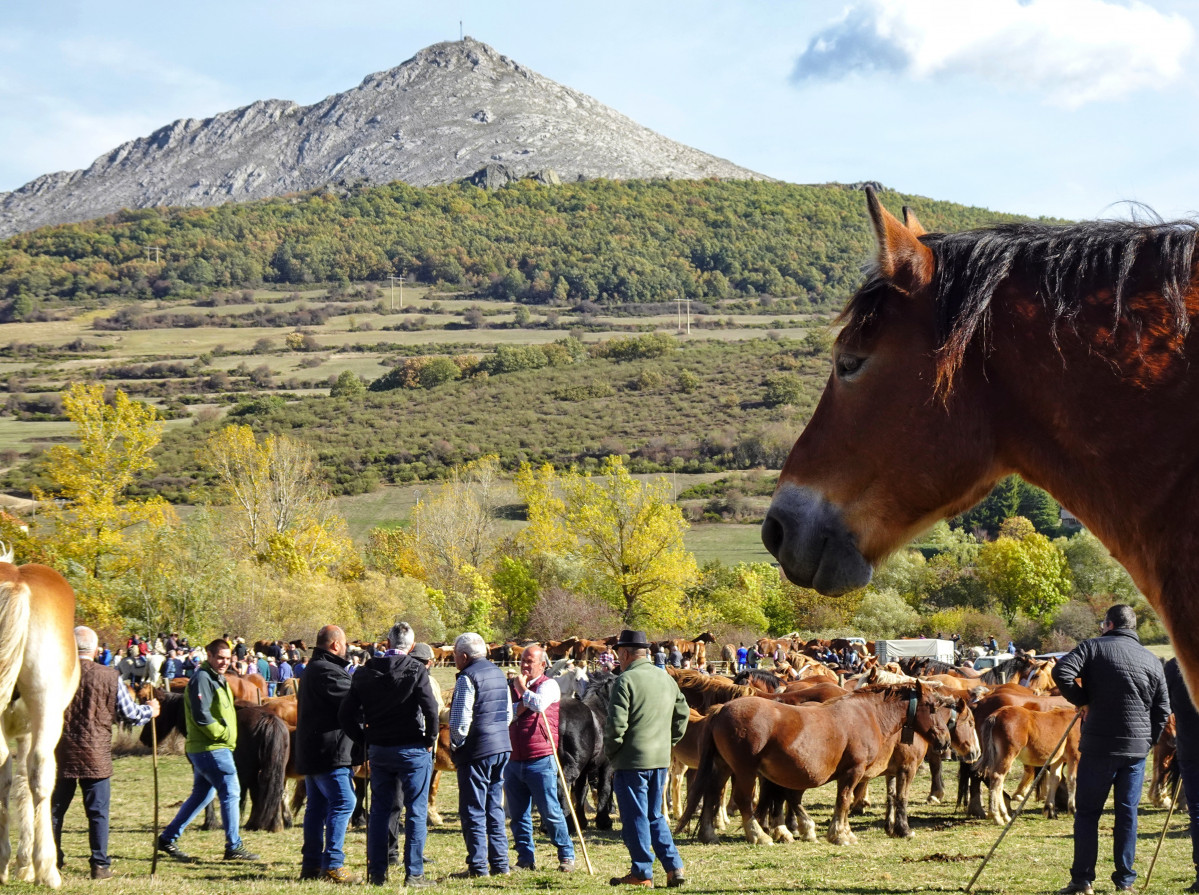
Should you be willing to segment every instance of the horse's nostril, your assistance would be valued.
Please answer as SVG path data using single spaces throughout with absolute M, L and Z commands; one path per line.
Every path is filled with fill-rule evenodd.
M 779 554 L 785 535 L 784 526 L 773 516 L 768 514 L 763 522 L 761 533 L 763 543 L 769 552 L 777 558 Z

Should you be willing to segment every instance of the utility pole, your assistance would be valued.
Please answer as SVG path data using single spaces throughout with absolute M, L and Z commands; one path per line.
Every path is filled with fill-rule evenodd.
M 147 260 L 150 261 L 150 253 L 153 252 L 155 256 L 153 260 L 156 264 L 161 261 L 160 254 L 160 248 L 156 246 L 146 247 Z
M 403 284 L 406 277 L 406 269 L 402 269 L 401 274 L 399 299 L 400 297 L 400 309 L 402 310 L 404 306 L 403 301 Z
M 397 280 L 403 281 L 400 277 L 393 276 L 389 276 L 391 288 L 390 303 L 389 309 L 393 311 L 395 310 L 395 285 Z M 400 306 L 402 309 L 402 286 L 401 289 L 401 302 Z
M 688 298 L 683 300 L 686 302 L 686 332 L 688 336 L 690 333 L 690 299 Z

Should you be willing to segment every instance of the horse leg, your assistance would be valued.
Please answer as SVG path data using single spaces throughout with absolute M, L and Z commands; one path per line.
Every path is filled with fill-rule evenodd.
M 849 827 L 848 817 L 855 790 L 860 782 L 860 778 L 855 775 L 848 775 L 846 779 L 839 782 L 836 801 L 827 836 L 829 842 L 836 845 L 844 845 L 855 844 L 857 840 Z
M 731 792 L 728 798 L 725 797 L 723 782 L 716 796 L 716 810 L 715 823 L 716 829 L 723 831 L 727 829 L 730 821 L 728 810 L 728 806 L 731 801 Z M 697 780 L 696 785 L 700 785 Z
M 792 797 L 790 801 L 790 806 L 795 816 L 795 826 L 794 833 L 797 839 L 808 842 L 815 842 L 817 838 L 816 824 L 806 811 L 802 804 L 803 791 L 792 791 Z
M 989 791 L 988 814 L 997 824 L 1003 826 L 1010 820 L 1004 800 L 1003 785 L 1006 774 L 999 771 L 993 771 L 988 774 L 988 787 Z
M 895 806 L 893 830 L 888 830 L 889 834 L 901 838 L 912 838 L 914 834 L 909 825 L 907 809 L 911 783 L 919 766 L 919 762 L 901 767 L 896 775 L 894 780 L 895 790 Z
M 683 811 L 683 781 L 687 770 L 685 765 L 672 755 L 669 776 L 669 797 L 673 807 L 673 814 L 676 821 L 681 819 Z
M 442 826 L 444 822 L 442 817 L 435 806 L 437 794 L 439 786 L 441 774 L 441 770 L 434 770 L 431 779 L 428 799 L 427 812 L 427 824 L 433 826 Z
M 788 798 L 788 792 L 779 785 L 768 782 L 763 778 L 759 783 L 758 819 L 769 831 L 773 841 L 790 843 L 795 840 L 785 822 Z
M 966 813 L 968 817 L 983 818 L 990 816 L 988 812 L 984 810 L 981 797 L 981 789 L 983 780 L 981 773 L 972 768 L 967 771 L 968 775 L 970 795 Z
M 743 830 L 747 841 L 751 844 L 773 844 L 773 840 L 760 826 L 753 810 L 753 795 L 756 778 L 753 774 L 743 773 L 733 778 L 732 797 L 742 817 Z
M 12 759 L 13 773 L 12 798 L 15 805 L 15 818 L 18 832 L 16 853 L 13 865 L 13 875 L 17 881 L 33 883 L 36 879 L 33 864 L 33 805 L 29 777 L 29 763 L 31 747 L 31 736 L 28 732 L 18 735 Z
M 853 799 L 850 810 L 850 816 L 856 816 L 865 814 L 867 808 L 871 807 L 871 803 L 869 797 L 869 779 L 864 779 L 855 787 Z
M 70 700 L 59 698 L 51 691 L 45 691 L 40 700 L 31 700 L 29 705 L 30 727 L 30 747 L 28 769 L 28 781 L 32 810 L 32 854 L 34 874 L 37 882 L 50 888 L 58 889 L 62 882 L 57 866 L 57 851 L 53 835 L 51 805 L 51 798 L 56 780 L 56 765 L 54 751 L 62 732 L 64 716 Z
M 1057 815 L 1056 799 L 1062 763 L 1058 762 L 1051 765 L 1045 772 L 1046 790 L 1044 809 L 1044 816 L 1049 819 L 1055 819 Z
M 1013 802 L 1017 802 L 1023 799 L 1025 794 L 1031 787 L 1036 778 L 1039 769 L 1035 766 L 1030 766 L 1026 765 L 1023 769 L 1023 775 L 1020 783 L 1011 798 Z
M 897 805 L 897 782 L 895 774 L 889 773 L 885 776 L 886 786 L 886 804 L 884 816 L 884 829 L 889 836 L 895 836 Z
M 943 761 L 941 753 L 936 749 L 930 748 L 926 754 L 926 758 L 930 769 L 931 781 L 930 793 L 927 800 L 927 804 L 939 804 L 945 799 L 945 787 L 943 773 Z

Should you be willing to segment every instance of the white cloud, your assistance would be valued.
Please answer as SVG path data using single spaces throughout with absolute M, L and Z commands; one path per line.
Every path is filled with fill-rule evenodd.
M 1052 104 L 1071 107 L 1160 86 L 1179 78 L 1195 32 L 1182 15 L 1167 15 L 1137 0 L 1126 3 L 1096 0 L 859 0 L 835 23 L 817 33 L 797 61 L 792 74 L 793 81 L 836 80 L 857 72 L 893 72 L 919 80 L 970 75 L 1002 86 L 1043 92 Z

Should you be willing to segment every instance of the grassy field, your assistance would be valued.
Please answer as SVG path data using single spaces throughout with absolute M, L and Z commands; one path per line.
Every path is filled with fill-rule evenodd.
M 890 840 L 880 826 L 881 780 L 872 784 L 873 810 L 851 821 L 859 840 L 857 846 L 835 847 L 825 842 L 750 847 L 732 828 L 718 845 L 700 845 L 684 836 L 678 838 L 688 877 L 687 893 L 776 893 L 789 891 L 883 895 L 927 891 L 960 891 L 998 836 L 999 828 L 989 821 L 967 820 L 949 805 L 923 805 L 929 784 L 926 774 L 914 781 L 912 810 L 914 839 Z M 78 797 L 68 813 L 62 841 L 67 858 L 63 892 L 131 893 L 184 891 L 191 895 L 211 895 L 314 892 L 322 884 L 298 882 L 301 834 L 296 828 L 279 834 L 245 832 L 245 846 L 263 857 L 261 864 L 226 865 L 221 861 L 223 834 L 189 829 L 180 844 L 202 862 L 187 867 L 162 858 L 156 883 L 149 880 L 152 833 L 152 776 L 149 756 L 118 758 L 113 785 L 111 852 L 116 878 L 102 884 L 88 880 L 86 826 Z M 1050 893 L 1068 881 L 1072 853 L 1071 818 L 1047 820 L 1032 811 L 1019 818 L 975 888 L 981 893 Z M 589 831 L 586 839 L 596 874 L 563 876 L 555 871 L 515 872 L 509 877 L 475 881 L 443 880 L 444 891 L 538 892 L 553 891 L 591 895 L 610 891 L 607 878 L 627 872 L 629 862 L 618 832 Z M 430 830 L 426 853 L 432 860 L 425 872 L 440 879 L 464 867 L 464 848 L 457 820 L 455 781 L 444 777 L 437 803 L 448 825 Z M 1152 888 L 1159 892 L 1179 891 L 1194 879 L 1185 819 L 1175 814 L 1154 873 Z M 190 789 L 191 771 L 181 755 L 160 758 L 161 821 L 164 826 Z M 1142 802 L 1137 866 L 1143 878 L 1167 814 Z M 1101 823 L 1097 892 L 1111 892 L 1110 808 Z M 825 787 L 809 793 L 804 802 L 822 833 L 830 815 L 833 789 Z M 347 835 L 347 865 L 356 873 L 365 874 L 365 833 L 356 829 Z M 538 862 L 552 869 L 553 850 L 540 835 L 537 840 Z M 27 884 L 12 884 L 10 892 L 40 892 Z M 394 873 L 387 886 L 398 890 L 402 877 Z M 664 886 L 664 875 L 658 866 L 657 883 Z

